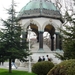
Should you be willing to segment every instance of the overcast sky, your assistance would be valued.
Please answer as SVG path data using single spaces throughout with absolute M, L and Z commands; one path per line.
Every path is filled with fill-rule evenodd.
M 7 8 L 8 10 L 11 4 L 12 0 L 0 0 L 0 18 L 6 19 L 7 17 L 6 13 L 7 15 L 6 10 Z M 17 8 L 16 6 L 17 11 L 20 11 L 22 7 L 26 5 L 30 0 L 14 0 L 15 2 L 16 4 L 17 2 Z

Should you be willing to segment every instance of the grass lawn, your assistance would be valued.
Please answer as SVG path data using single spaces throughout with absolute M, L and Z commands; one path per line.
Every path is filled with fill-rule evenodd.
M 8 73 L 8 70 L 6 69 L 1 69 L 0 67 L 0 75 L 37 75 L 33 73 L 29 73 L 25 71 L 22 71 L 12 70 L 12 73 Z

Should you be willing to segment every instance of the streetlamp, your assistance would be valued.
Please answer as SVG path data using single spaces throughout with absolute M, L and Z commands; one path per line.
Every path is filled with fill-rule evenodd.
M 29 25 L 28 32 L 29 38 L 28 36 L 29 40 L 29 51 L 30 49 L 30 35 L 32 30 L 30 26 Z
M 28 32 L 29 38 L 28 36 L 29 40 L 29 51 L 30 49 L 30 35 L 32 30 L 30 26 L 29 25 Z M 29 57 L 29 66 L 28 71 L 31 72 L 31 60 L 30 62 L 31 58 L 30 60 L 30 54 Z

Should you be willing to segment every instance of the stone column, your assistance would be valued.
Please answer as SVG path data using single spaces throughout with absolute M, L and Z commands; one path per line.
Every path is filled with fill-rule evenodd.
M 54 37 L 55 36 L 51 35 L 51 51 L 54 51 Z
M 43 32 L 41 30 L 39 33 L 39 49 L 43 49 Z
M 60 34 L 60 36 L 59 47 L 60 50 L 62 50 L 62 38 Z
M 59 49 L 59 39 L 60 41 L 59 37 L 59 34 L 60 33 L 56 32 L 56 49 Z
M 37 42 L 39 42 L 39 32 L 37 35 Z

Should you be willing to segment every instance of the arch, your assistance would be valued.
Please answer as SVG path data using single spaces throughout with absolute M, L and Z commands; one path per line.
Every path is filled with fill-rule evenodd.
M 23 31 L 25 31 L 26 33 L 27 28 L 30 24 L 30 23 L 34 24 L 38 27 L 38 31 L 41 31 L 41 27 L 39 23 L 37 21 L 33 20 L 30 20 L 23 25 Z
M 56 24 L 51 21 L 52 22 L 49 21 L 47 21 L 43 24 L 42 31 L 44 31 L 44 28 L 47 27 L 45 26 L 49 24 L 52 25 L 55 29 L 56 30 L 57 30 L 56 25 Z

